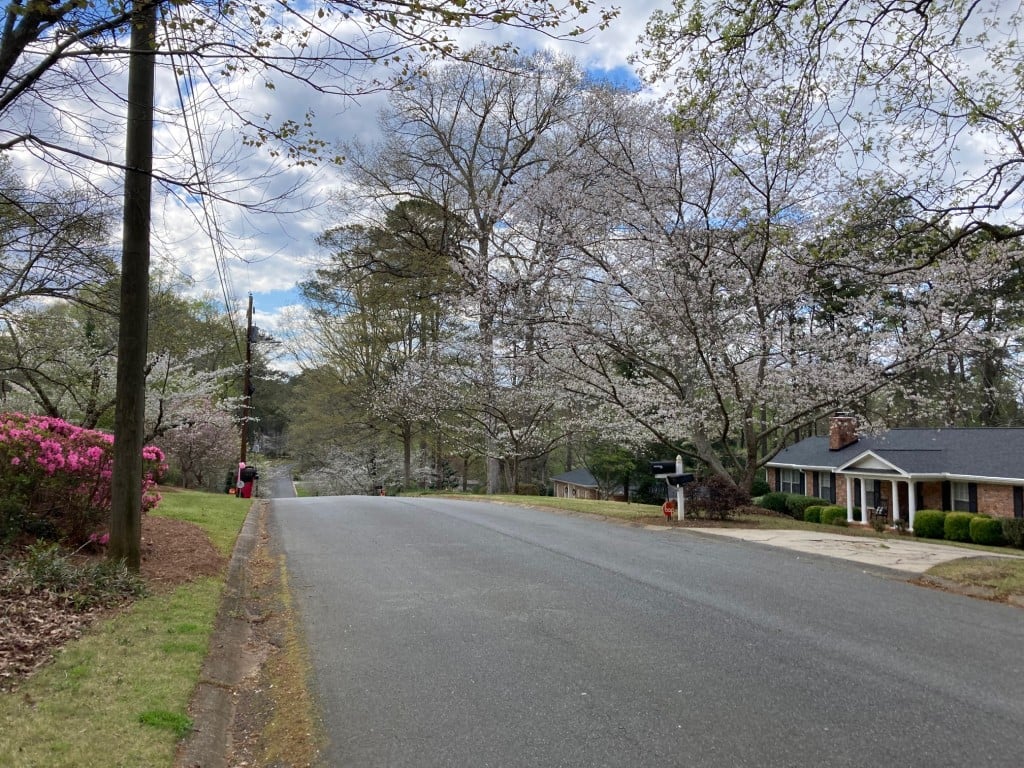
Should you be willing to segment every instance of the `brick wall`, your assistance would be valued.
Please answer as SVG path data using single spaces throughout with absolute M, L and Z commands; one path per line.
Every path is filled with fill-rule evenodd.
M 985 485 L 979 484 L 977 489 L 978 507 L 978 512 L 989 514 L 993 516 L 1008 517 L 1013 517 L 1014 512 L 1013 497 L 1013 487 L 1002 485 Z

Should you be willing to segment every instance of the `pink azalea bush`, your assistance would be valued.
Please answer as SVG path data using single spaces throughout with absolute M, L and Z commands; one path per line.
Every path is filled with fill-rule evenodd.
M 71 543 L 84 541 L 89 534 L 107 525 L 111 509 L 111 481 L 113 458 L 113 435 L 98 430 L 84 429 L 57 418 L 16 413 L 0 413 L 0 537 L 8 538 L 22 534 L 61 540 Z M 143 449 L 144 475 L 142 479 L 143 512 L 155 507 L 161 498 L 153 489 L 159 474 L 164 468 L 164 455 L 159 448 L 147 446 Z

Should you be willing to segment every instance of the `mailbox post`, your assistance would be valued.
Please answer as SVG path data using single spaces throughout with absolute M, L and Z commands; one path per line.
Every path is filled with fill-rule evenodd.
M 678 454 L 674 461 L 668 460 L 651 462 L 651 470 L 656 478 L 663 478 L 669 486 L 676 488 L 676 510 L 677 520 L 685 520 L 685 513 L 684 484 L 694 481 L 694 475 L 690 473 L 685 473 L 682 456 Z

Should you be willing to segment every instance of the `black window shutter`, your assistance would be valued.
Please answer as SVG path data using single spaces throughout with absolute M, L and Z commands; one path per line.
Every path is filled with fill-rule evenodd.
M 818 497 L 820 493 L 819 476 L 817 472 L 814 472 L 812 478 L 812 491 L 811 496 Z
M 916 509 L 920 510 L 924 508 L 924 482 L 915 482 L 916 505 Z
M 978 504 L 977 483 L 968 483 L 969 508 L 968 511 L 974 513 L 978 512 Z
M 871 505 L 875 507 L 879 506 L 881 502 L 881 481 L 876 479 L 873 483 L 873 499 Z
M 1018 486 L 1014 486 L 1013 491 L 1014 517 L 1017 518 L 1024 518 L 1024 487 Z
M 829 495 L 829 499 L 833 505 L 836 503 L 836 476 L 832 473 L 830 477 Z
M 942 511 L 948 511 L 952 509 L 952 502 L 951 504 L 952 495 L 951 482 L 947 480 L 942 482 Z
M 799 473 L 799 493 L 802 495 L 806 494 L 806 481 L 805 472 L 801 470 Z

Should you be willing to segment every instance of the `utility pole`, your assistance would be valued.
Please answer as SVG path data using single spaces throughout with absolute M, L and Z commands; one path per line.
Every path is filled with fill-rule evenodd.
M 114 428 L 110 557 L 114 560 L 124 560 L 130 570 L 137 572 L 141 564 L 142 455 L 145 415 L 145 370 L 148 346 L 150 238 L 153 150 L 154 81 L 158 0 L 137 0 L 132 8 L 128 82 L 121 277 Z
M 247 448 L 252 389 L 251 378 L 252 345 L 254 328 L 252 323 L 253 317 L 253 297 L 251 292 L 248 297 L 245 362 L 243 380 L 243 405 L 241 431 L 240 465 L 245 465 L 247 457 Z

